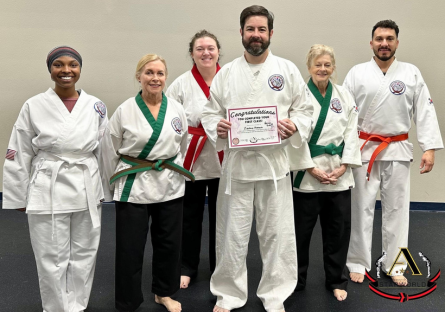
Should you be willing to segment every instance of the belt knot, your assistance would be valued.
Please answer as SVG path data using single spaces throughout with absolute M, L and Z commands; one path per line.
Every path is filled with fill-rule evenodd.
M 165 160 L 161 159 L 159 160 L 158 159 L 154 165 L 153 167 L 152 165 L 152 169 L 154 169 L 158 171 L 161 171 L 165 169 L 161 167 Z

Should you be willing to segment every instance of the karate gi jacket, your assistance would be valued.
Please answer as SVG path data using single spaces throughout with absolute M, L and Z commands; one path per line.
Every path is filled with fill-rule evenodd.
M 187 119 L 182 105 L 173 99 L 164 96 L 158 116 L 156 121 L 152 116 L 147 107 L 143 111 L 144 101 L 139 107 L 135 97 L 130 98 L 120 105 L 112 116 L 105 132 L 102 144 L 104 161 L 104 177 L 109 182 L 114 173 L 133 167 L 120 159 L 122 154 L 135 158 L 139 156 L 153 136 L 158 138 L 152 141 L 152 149 L 145 159 L 153 161 L 164 160 L 174 158 L 173 162 L 181 167 L 187 146 Z M 185 187 L 185 178 L 177 172 L 167 169 L 161 171 L 153 170 L 138 172 L 134 176 L 128 175 L 118 178 L 115 182 L 109 185 L 110 194 L 113 194 L 113 200 L 141 204 L 148 204 L 162 202 L 175 199 L 184 195 Z
M 298 148 L 308 137 L 311 124 L 312 106 L 309 101 L 309 92 L 297 68 L 292 62 L 273 55 L 270 51 L 257 77 L 253 74 L 244 56 L 238 58 L 222 67 L 213 80 L 211 90 L 211 99 L 204 107 L 202 122 L 209 139 L 216 147 L 217 151 L 225 149 L 225 154 L 222 171 L 227 170 L 229 184 L 231 179 L 238 181 L 279 180 L 289 174 L 289 162 L 284 147 L 290 142 Z M 290 139 L 282 140 L 282 144 L 228 149 L 228 141 L 217 137 L 217 124 L 223 118 L 227 120 L 227 109 L 269 106 L 277 106 L 278 120 L 289 118 L 296 126 L 298 130 Z
M 103 189 L 99 167 L 100 152 L 99 144 L 108 122 L 105 104 L 97 98 L 87 94 L 84 90 L 79 90 L 80 94 L 71 114 L 57 94 L 50 88 L 44 93 L 39 94 L 26 101 L 21 110 L 12 132 L 7 151 L 14 151 L 14 157 L 5 160 L 3 175 L 3 208 L 8 209 L 27 208 L 27 213 L 35 213 L 44 214 L 73 212 L 90 208 L 94 210 L 104 197 Z M 95 227 L 97 224 L 98 218 L 96 209 L 96 216 Z
M 411 126 L 411 117 L 416 125 L 417 135 L 417 140 L 422 151 L 433 149 L 438 150 L 443 148 L 443 144 L 436 114 L 432 99 L 427 86 L 418 68 L 411 64 L 394 60 L 385 76 L 373 58 L 369 62 L 357 65 L 350 70 L 345 79 L 343 86 L 349 90 L 358 107 L 358 130 L 371 134 L 375 134 L 383 136 L 394 136 L 408 133 Z M 413 145 L 407 140 L 396 142 L 391 142 L 388 147 L 377 156 L 376 160 L 389 161 L 413 161 Z M 368 142 L 362 150 L 362 161 L 367 163 L 380 142 Z M 360 147 L 365 141 L 360 139 Z
M 351 168 L 361 167 L 361 160 L 360 149 L 357 131 L 357 112 L 355 103 L 348 90 L 341 86 L 332 84 L 332 94 L 327 112 L 326 119 L 316 145 L 326 146 L 330 144 L 338 146 L 344 143 L 342 155 L 333 155 L 323 154 L 312 158 L 308 143 L 306 142 L 299 148 L 295 148 L 290 145 L 286 146 L 292 170 L 302 170 L 315 167 L 329 173 L 343 164 L 348 164 L 346 171 L 338 180 L 336 184 L 321 184 L 317 179 L 307 172 L 304 175 L 299 188 L 294 187 L 294 190 L 304 192 L 328 192 L 341 191 L 353 188 L 355 184 Z M 312 117 L 312 125 L 308 142 L 312 136 L 316 125 L 320 115 L 321 106 L 311 91 L 311 99 L 314 110 Z M 299 172 L 294 171 L 294 181 Z
M 187 119 L 188 125 L 192 127 L 198 127 L 201 122 L 201 118 L 204 107 L 208 100 L 198 84 L 191 71 L 187 71 L 187 72 L 178 77 L 169 87 L 166 93 L 167 96 L 174 99 L 183 105 Z M 197 180 L 215 178 L 219 178 L 221 174 L 221 165 L 215 147 L 207 139 L 199 156 L 193 166 L 192 172 Z M 192 134 L 188 134 L 188 147 L 192 138 Z M 201 137 L 198 142 L 198 146 L 203 138 Z

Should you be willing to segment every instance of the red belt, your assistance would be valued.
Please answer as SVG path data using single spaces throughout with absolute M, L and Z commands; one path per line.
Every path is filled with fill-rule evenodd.
M 196 127 L 188 127 L 188 133 L 193 135 L 186 154 L 184 161 L 183 167 L 188 170 L 192 171 L 193 166 L 200 154 L 202 150 L 207 139 L 207 136 L 201 123 Z M 219 151 L 218 156 L 221 164 L 224 156 L 224 151 Z M 203 138 L 198 146 L 198 144 L 200 137 L 204 137 Z
M 391 142 L 403 141 L 408 139 L 408 133 L 403 134 L 395 136 L 387 137 L 373 134 L 369 134 L 364 132 L 359 131 L 359 138 L 362 139 L 366 140 L 361 147 L 360 150 L 362 150 L 369 140 L 370 141 L 374 141 L 381 142 L 381 143 L 375 150 L 372 155 L 368 166 L 367 173 L 367 178 L 369 182 L 369 178 L 373 164 L 375 160 L 379 153 L 386 149 Z

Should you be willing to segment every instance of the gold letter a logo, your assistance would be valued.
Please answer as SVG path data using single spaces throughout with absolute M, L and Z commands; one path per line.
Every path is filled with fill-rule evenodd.
M 413 273 L 412 275 L 422 275 L 422 274 L 417 266 L 417 265 L 410 253 L 408 249 L 408 248 L 403 247 L 398 249 L 400 249 L 400 250 L 387 275 L 391 275 L 392 272 L 396 264 L 400 264 L 404 265 L 404 263 L 402 262 L 398 262 L 399 258 L 403 255 L 405 258 L 407 262 Z

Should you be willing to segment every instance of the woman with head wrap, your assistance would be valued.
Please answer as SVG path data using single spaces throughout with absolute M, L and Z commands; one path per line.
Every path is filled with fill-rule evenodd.
M 80 89 L 76 90 L 75 85 L 80 78 L 82 59 L 77 51 L 67 46 L 59 46 L 50 51 L 47 57 L 47 67 L 56 86 L 25 101 L 12 132 L 4 164 L 3 189 L 3 208 L 27 211 L 31 241 L 36 260 L 43 310 L 49 312 L 69 311 L 74 312 L 83 311 L 87 308 L 94 275 L 96 257 L 100 236 L 101 201 L 104 197 L 98 161 L 100 152 L 98 147 L 108 121 L 104 102 Z

